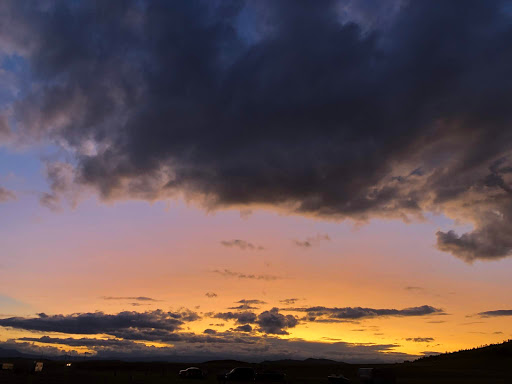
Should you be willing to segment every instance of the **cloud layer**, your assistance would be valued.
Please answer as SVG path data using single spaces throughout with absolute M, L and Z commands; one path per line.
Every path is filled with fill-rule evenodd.
M 0 326 L 28 331 L 25 336 L 0 343 L 0 348 L 14 349 L 26 353 L 52 355 L 74 354 L 83 353 L 83 349 L 78 352 L 73 348 L 86 348 L 98 358 L 146 360 L 196 361 L 226 358 L 259 361 L 267 359 L 322 357 L 353 362 L 384 361 L 402 361 L 413 356 L 393 351 L 400 345 L 394 344 L 355 344 L 338 341 L 331 343 L 305 341 L 297 338 L 283 339 L 278 336 L 286 334 L 300 323 L 293 315 L 282 315 L 276 307 L 257 314 L 248 311 L 205 314 L 211 317 L 234 321 L 236 326 L 224 331 L 207 328 L 199 334 L 184 329 L 188 323 L 198 320 L 198 315 L 188 310 L 166 312 L 161 310 L 142 312 L 121 312 L 117 314 L 106 314 L 101 312 L 81 313 L 69 315 L 48 315 L 41 313 L 36 318 L 14 317 L 0 320 Z M 79 338 L 75 335 L 88 335 Z
M 95 191 L 105 200 L 131 198 L 152 200 L 184 196 L 210 208 L 266 206 L 293 213 L 338 219 L 366 220 L 373 217 L 415 219 L 432 210 L 473 225 L 473 229 L 461 235 L 453 231 L 437 232 L 437 247 L 468 262 L 480 259 L 495 260 L 512 254 L 512 169 L 511 98 L 512 32 L 511 14 L 504 1 L 413 1 L 372 11 L 366 6 L 341 7 L 341 1 L 308 2 L 304 1 L 176 1 L 72 2 L 54 0 L 43 3 L 20 0 L 8 0 L 1 3 L 0 48 L 23 56 L 29 64 L 31 80 L 38 85 L 10 105 L 17 135 L 28 140 L 51 140 L 67 148 L 73 160 L 66 166 L 53 167 L 49 175 L 53 189 L 42 201 L 52 207 L 75 194 L 73 185 Z M 9 132 L 4 118 L 1 131 Z

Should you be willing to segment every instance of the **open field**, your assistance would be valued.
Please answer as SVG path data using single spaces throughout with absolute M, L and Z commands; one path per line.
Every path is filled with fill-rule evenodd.
M 394 373 L 397 383 L 421 384 L 426 383 L 504 384 L 512 382 L 512 375 L 507 366 L 512 366 L 510 358 L 491 361 L 483 359 L 480 364 L 471 359 L 455 359 L 452 355 L 445 358 L 427 359 L 409 363 L 381 365 L 361 365 L 340 363 L 324 360 L 288 361 L 266 362 L 258 364 L 251 364 L 233 361 L 216 361 L 199 364 L 169 363 L 154 362 L 142 363 L 111 361 L 88 361 L 72 362 L 72 367 L 66 367 L 65 361 L 45 361 L 43 373 L 1 371 L 0 376 L 0 383 L 46 383 L 50 384 L 71 383 L 168 383 L 183 384 L 193 382 L 208 384 L 218 384 L 217 375 L 239 366 L 251 366 L 258 372 L 275 371 L 286 373 L 286 382 L 306 384 L 321 383 L 328 384 L 327 375 L 342 373 L 354 383 L 360 382 L 357 378 L 357 369 L 361 367 L 378 367 L 390 370 Z M 209 372 L 204 380 L 186 380 L 178 377 L 179 370 L 190 366 L 197 366 Z M 12 359 L 15 364 L 25 361 L 22 359 Z

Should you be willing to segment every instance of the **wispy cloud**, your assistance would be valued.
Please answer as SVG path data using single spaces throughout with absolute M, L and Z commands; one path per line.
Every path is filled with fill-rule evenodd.
M 102 299 L 107 300 L 129 300 L 133 301 L 150 302 L 157 302 L 162 301 L 153 298 L 142 296 L 102 296 Z
M 501 309 L 503 310 L 496 310 L 481 312 L 477 314 L 481 317 L 497 317 L 512 316 L 512 310 L 507 310 Z
M 415 316 L 438 315 L 445 314 L 444 310 L 427 305 L 417 307 L 413 307 L 402 309 L 380 309 L 356 307 L 345 307 L 343 308 L 318 306 L 314 307 L 292 308 L 286 308 L 287 311 L 307 312 L 306 320 L 311 321 L 336 321 L 355 320 L 368 318 L 385 317 L 410 317 Z
M 205 293 L 205 296 L 209 298 L 214 298 L 218 296 L 216 293 L 212 292 L 209 292 Z
M 244 240 L 236 239 L 228 241 L 220 241 L 223 246 L 231 248 L 234 247 L 238 248 L 242 250 L 256 250 L 260 251 L 266 249 L 262 246 L 253 244 Z
M 404 288 L 405 290 L 410 291 L 416 291 L 416 292 L 420 291 L 424 291 L 424 288 L 423 287 L 415 286 L 408 286 Z
M 318 244 L 323 241 L 331 241 L 330 237 L 326 234 L 317 234 L 316 236 L 310 237 L 304 240 L 293 240 L 294 244 L 299 247 L 304 248 L 309 248 Z
M 246 310 L 252 310 L 260 308 L 255 305 L 262 305 L 266 304 L 266 302 L 261 300 L 253 299 L 249 300 L 243 299 L 236 302 L 236 303 L 241 305 L 230 307 L 227 309 Z
M 5 202 L 12 200 L 16 200 L 17 197 L 15 193 L 14 192 L 0 186 L 0 203 Z
M 285 305 L 292 305 L 296 303 L 296 302 L 300 300 L 299 298 L 287 298 L 289 299 L 285 299 L 278 301 L 281 303 Z
M 414 338 L 407 338 L 404 340 L 418 343 L 424 343 L 433 342 L 435 339 L 431 337 L 416 337 Z
M 212 272 L 228 278 L 250 279 L 255 280 L 261 280 L 272 281 L 282 279 L 282 277 L 274 275 L 264 274 L 249 274 L 237 272 L 232 271 L 228 269 L 224 269 L 222 270 L 216 270 L 212 271 Z

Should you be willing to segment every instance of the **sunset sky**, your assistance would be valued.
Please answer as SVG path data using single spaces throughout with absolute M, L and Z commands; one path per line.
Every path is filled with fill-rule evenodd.
M 406 360 L 425 355 L 495 343 L 512 338 L 512 75 L 512 4 L 508 1 L 247 0 L 161 1 L 0 0 L 0 348 L 47 356 L 86 353 L 99 358 L 194 360 L 234 358 L 255 362 L 266 359 L 320 357 L 349 362 Z

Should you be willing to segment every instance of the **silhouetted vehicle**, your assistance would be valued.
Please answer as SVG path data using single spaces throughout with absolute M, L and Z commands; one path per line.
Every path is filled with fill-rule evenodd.
M 271 371 L 266 371 L 268 372 L 256 373 L 254 379 L 255 381 L 274 382 L 284 382 L 287 376 L 283 373 Z
M 189 367 L 189 368 L 182 370 L 179 371 L 179 375 L 181 378 L 196 379 L 200 379 L 204 378 L 205 374 L 204 373 L 200 368 L 194 367 Z
M 358 371 L 358 375 L 360 383 L 367 384 L 395 384 L 396 380 L 395 376 L 392 371 L 388 369 L 374 368 L 360 368 Z
M 224 380 L 227 381 L 237 381 L 235 382 L 244 381 L 254 381 L 255 377 L 255 373 L 254 369 L 247 367 L 238 367 L 233 369 L 225 375 Z
M 348 384 L 352 382 L 347 378 L 341 374 L 332 374 L 327 377 L 330 384 Z

